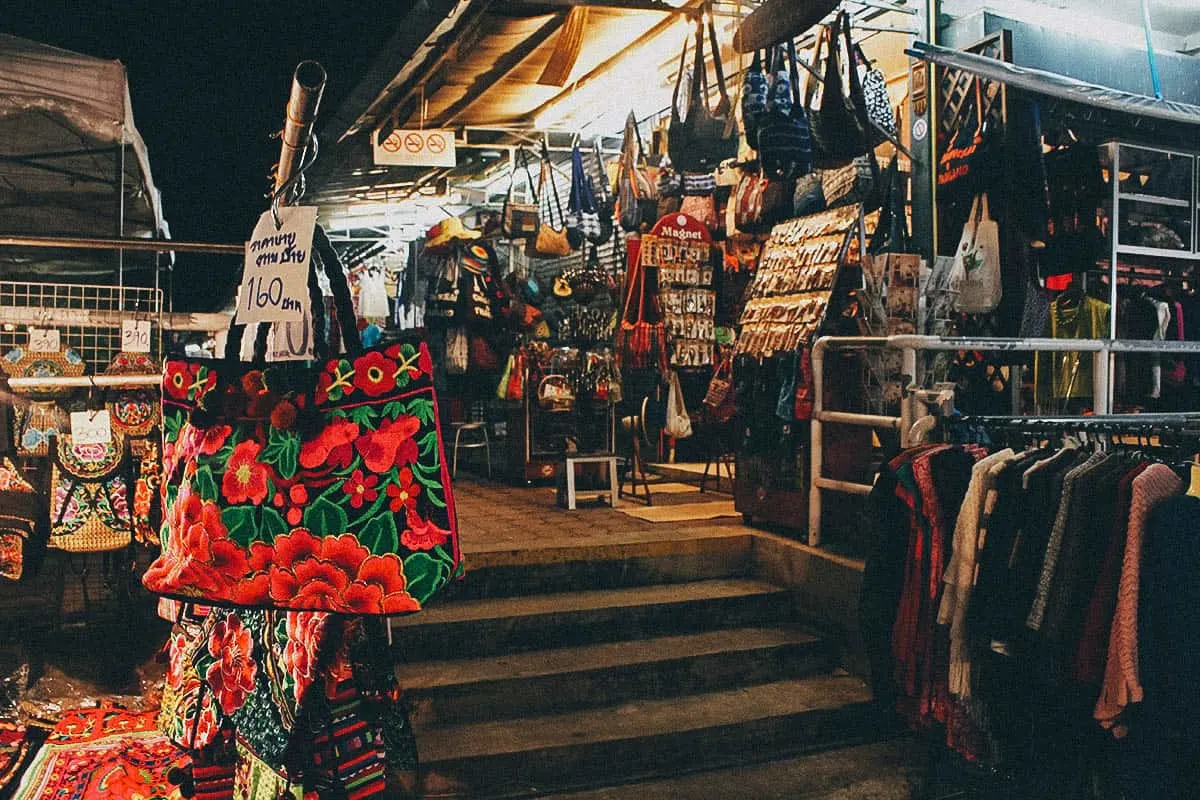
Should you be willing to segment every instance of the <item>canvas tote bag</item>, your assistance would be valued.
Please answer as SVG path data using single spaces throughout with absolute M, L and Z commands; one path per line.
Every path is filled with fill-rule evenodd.
M 957 309 L 965 313 L 989 313 L 999 305 L 1002 294 L 998 222 L 990 218 L 987 193 L 976 196 L 954 258 L 951 281 L 958 290 Z

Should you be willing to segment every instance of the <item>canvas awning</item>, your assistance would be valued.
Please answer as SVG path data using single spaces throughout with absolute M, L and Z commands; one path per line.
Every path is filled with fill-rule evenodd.
M 0 233 L 53 236 L 168 238 L 159 193 L 152 179 L 146 145 L 134 124 L 124 66 L 120 62 L 82 55 L 13 36 L 0 34 Z M 25 250 L 0 247 L 0 275 L 8 277 L 19 275 L 94 274 L 115 269 L 115 255 L 53 250 Z M 153 257 L 133 260 L 153 265 Z
M 1063 75 L 1005 62 L 984 56 L 918 41 L 906 53 L 947 68 L 962 70 L 986 79 L 1002 82 L 1014 88 L 1092 107 L 1175 124 L 1200 125 L 1200 106 L 1142 95 L 1085 82 Z

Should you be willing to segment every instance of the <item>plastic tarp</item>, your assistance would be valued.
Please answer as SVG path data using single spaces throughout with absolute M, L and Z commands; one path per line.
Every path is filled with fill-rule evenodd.
M 986 79 L 999 81 L 1018 89 L 1062 99 L 1093 107 L 1180 124 L 1200 125 L 1200 106 L 1137 94 L 1085 82 L 1063 75 L 1009 63 L 991 58 L 918 41 L 906 52 L 910 55 L 947 67 L 966 71 Z
M 145 143 L 134 125 L 124 66 L 120 62 L 86 56 L 0 33 L 0 233 L 38 235 L 167 238 L 160 195 L 153 182 Z M 71 264 L 104 263 L 110 271 L 116 263 L 112 253 L 19 250 L 0 248 L 0 274 L 72 272 Z

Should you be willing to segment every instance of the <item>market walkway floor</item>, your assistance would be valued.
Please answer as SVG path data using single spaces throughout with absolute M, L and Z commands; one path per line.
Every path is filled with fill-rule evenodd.
M 637 519 L 593 501 L 600 490 L 579 490 L 580 506 L 576 511 L 567 511 L 557 505 L 555 488 L 551 486 L 518 487 L 461 473 L 454 486 L 461 544 L 470 568 L 473 557 L 507 551 L 586 545 L 611 545 L 726 536 L 746 530 L 739 517 L 724 517 L 680 523 L 657 524 Z M 702 494 L 696 489 L 689 492 L 653 493 L 654 506 L 661 506 L 710 501 L 727 497 L 710 491 Z M 626 499 L 622 502 L 637 505 L 636 501 Z

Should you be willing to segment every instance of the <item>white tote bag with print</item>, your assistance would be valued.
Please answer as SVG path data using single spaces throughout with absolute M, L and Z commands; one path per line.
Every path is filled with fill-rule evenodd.
M 952 288 L 957 290 L 957 311 L 976 314 L 991 312 L 996 309 L 1002 297 L 999 230 L 997 221 L 990 219 L 988 197 L 986 193 L 976 197 L 955 254 L 951 277 Z

